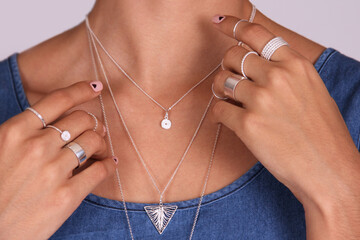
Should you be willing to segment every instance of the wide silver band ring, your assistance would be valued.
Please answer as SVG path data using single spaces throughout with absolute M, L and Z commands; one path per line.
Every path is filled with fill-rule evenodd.
M 214 96 L 218 99 L 222 100 L 226 100 L 229 98 L 225 97 L 221 97 L 216 94 L 213 87 L 214 85 L 214 83 L 212 83 L 212 92 Z
M 82 162 L 86 160 L 86 156 L 85 152 L 82 147 L 78 144 L 74 142 L 70 142 L 64 147 L 66 147 L 73 151 L 76 156 L 78 160 L 78 165 L 75 169 L 79 167 Z
M 49 124 L 49 125 L 46 126 L 46 128 L 52 128 L 59 132 L 60 134 L 61 139 L 65 142 L 69 141 L 71 139 L 71 135 L 69 131 L 65 130 L 63 131 L 58 128 L 54 126 Z
M 246 78 L 244 77 L 242 77 L 239 79 L 232 77 L 228 77 L 225 82 L 224 85 L 224 91 L 226 95 L 231 96 L 232 96 L 233 99 L 236 100 L 235 94 L 235 90 L 237 86 L 241 81 L 246 80 Z
M 285 46 L 289 46 L 289 44 L 281 37 L 275 37 L 266 44 L 261 53 L 261 56 L 267 60 L 271 61 L 271 58 L 273 55 L 280 47 Z
M 95 122 L 95 128 L 94 126 L 93 131 L 97 131 L 96 130 L 98 126 L 98 122 L 97 118 L 93 113 L 89 112 L 86 112 L 91 116 L 92 116 Z
M 46 127 L 46 123 L 44 119 L 41 114 L 40 115 L 37 111 L 30 107 L 28 107 L 24 110 L 28 110 L 35 114 L 41 121 L 43 125 L 43 129 L 44 128 Z
M 251 52 L 246 53 L 242 59 L 241 64 L 241 71 L 242 75 L 246 78 L 248 78 L 245 72 L 245 68 L 244 67 L 245 61 L 248 56 L 252 54 L 259 56 L 259 54 L 258 53 L 254 51 L 249 51 Z

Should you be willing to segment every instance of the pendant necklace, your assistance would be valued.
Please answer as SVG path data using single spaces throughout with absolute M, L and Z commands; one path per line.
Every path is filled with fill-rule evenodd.
M 163 191 L 161 193 L 154 179 L 150 173 L 141 155 L 136 146 L 122 115 L 116 102 L 109 83 L 108 78 L 106 73 L 96 46 L 90 34 L 88 36 L 94 47 L 101 69 L 114 104 L 125 129 L 136 152 L 140 160 L 160 195 L 160 200 L 159 205 L 153 205 L 145 206 L 144 209 L 159 234 L 162 234 L 166 227 L 167 227 L 177 208 L 177 205 L 164 205 L 161 198 L 173 179 L 185 157 L 199 130 L 213 100 L 214 96 L 211 97 L 209 102 L 197 128 L 186 150 L 170 179 Z M 192 239 L 193 234 L 199 213 L 202 200 L 206 189 L 207 183 L 214 157 L 216 147 L 221 128 L 221 124 L 218 124 L 218 126 L 214 143 L 210 159 L 207 173 L 198 206 L 189 239 Z M 116 175 L 126 216 L 131 238 L 134 239 L 130 222 L 127 210 L 120 178 L 118 171 L 116 168 Z M 108 122 L 102 97 L 100 93 L 99 98 L 105 125 L 107 130 L 108 138 L 112 155 L 115 155 L 110 134 Z M 95 59 L 92 47 L 90 44 L 90 48 L 96 79 L 99 80 Z
M 104 52 L 115 65 L 133 84 L 146 96 L 159 107 L 164 110 L 164 116 L 160 124 L 162 128 L 167 130 L 171 128 L 172 123 L 169 118 L 169 112 L 182 100 L 193 90 L 207 79 L 213 73 L 221 66 L 221 63 L 219 64 L 212 70 L 202 79 L 198 82 L 192 87 L 182 96 L 169 107 L 167 108 L 163 106 L 146 92 L 143 88 L 139 87 L 141 86 L 135 82 L 132 78 L 116 61 L 109 53 L 105 48 L 101 42 L 93 31 L 88 22 L 88 18 L 86 15 L 86 25 L 91 35 L 96 41 L 102 49 Z
M 99 80 L 95 59 L 91 43 L 95 49 L 102 72 L 107 84 L 111 97 L 122 123 L 133 146 L 141 162 L 148 174 L 153 184 L 160 195 L 159 205 L 155 205 L 145 206 L 144 208 L 151 221 L 160 235 L 166 229 L 178 206 L 174 205 L 164 205 L 162 199 L 165 192 L 173 179 L 185 157 L 197 134 L 215 96 L 212 95 L 198 126 L 173 174 L 162 192 L 159 189 L 154 179 L 150 173 L 142 157 L 135 144 L 117 104 L 113 94 L 103 65 L 94 40 L 95 38 L 106 54 L 131 81 L 148 97 L 165 111 L 165 115 L 164 120 L 168 120 L 170 122 L 162 124 L 163 129 L 168 129 L 171 127 L 171 123 L 168 119 L 168 112 L 189 93 L 196 87 L 210 76 L 221 64 L 221 63 L 203 79 L 195 85 L 187 92 L 167 110 L 167 109 L 163 107 L 149 95 L 138 85 L 131 78 L 116 62 L 104 48 L 91 29 L 88 21 L 88 17 L 86 15 L 86 23 L 93 65 L 96 79 Z M 201 195 L 194 220 L 189 239 L 191 240 L 194 232 L 200 209 L 203 198 L 206 188 L 218 140 L 222 124 L 218 124 L 216 135 L 209 163 L 207 174 L 204 183 Z M 134 239 L 125 201 L 118 169 L 116 169 L 116 175 L 118 184 L 120 191 L 123 204 L 131 238 L 133 240 Z M 108 138 L 112 155 L 115 156 L 106 115 L 105 109 L 102 97 L 100 93 L 99 98 L 105 125 L 107 130 Z M 250 19 L 251 23 L 256 13 L 256 9 L 254 5 Z
M 182 100 L 193 90 L 207 79 L 213 73 L 221 66 L 223 61 L 222 61 L 202 79 L 192 87 L 182 96 L 176 101 L 170 107 L 166 108 L 163 106 L 146 92 L 146 91 L 141 88 L 140 85 L 135 82 L 132 78 L 117 62 L 105 48 L 99 39 L 93 31 L 88 21 L 88 16 L 86 16 L 86 24 L 87 28 L 91 35 L 96 41 L 102 49 L 104 52 L 115 65 L 140 91 L 154 103 L 164 111 L 165 113 L 164 117 L 160 124 L 162 128 L 167 130 L 171 128 L 172 124 L 172 123 L 169 118 L 169 112 Z M 248 21 L 252 23 L 255 17 L 257 9 L 256 9 L 255 5 L 251 3 L 252 5 L 252 11 Z

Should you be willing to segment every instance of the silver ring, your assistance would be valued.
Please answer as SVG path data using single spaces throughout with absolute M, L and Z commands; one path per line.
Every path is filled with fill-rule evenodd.
M 223 65 L 224 59 L 222 59 L 221 64 L 221 65 L 222 70 L 226 70 L 225 69 Z
M 214 85 L 214 83 L 212 83 L 212 92 L 215 97 L 221 100 L 226 100 L 229 98 L 225 97 L 220 97 L 217 95 L 216 94 L 214 91 L 213 87 Z
M 79 167 L 82 162 L 86 160 L 86 156 L 85 152 L 82 147 L 78 144 L 74 142 L 71 142 L 64 147 L 66 147 L 73 151 L 73 152 L 76 156 L 78 160 L 78 165 L 75 169 Z
M 244 22 L 249 22 L 246 20 L 242 19 L 238 21 L 235 25 L 233 29 L 233 35 L 234 39 L 238 40 L 236 38 L 236 30 L 239 24 L 239 23 Z
M 252 11 L 251 15 L 249 19 L 249 21 L 251 24 L 254 20 L 257 10 L 254 4 L 252 4 Z
M 52 128 L 59 132 L 60 134 L 61 139 L 66 142 L 70 140 L 71 136 L 70 132 L 66 130 L 63 131 L 58 128 L 54 126 L 49 124 L 49 125 L 46 126 L 46 128 Z
M 46 123 L 44 119 L 41 115 L 41 113 L 40 115 L 37 111 L 30 107 L 28 107 L 24 110 L 29 110 L 35 114 L 41 121 L 43 125 L 43 129 L 44 128 L 46 127 Z
M 95 128 L 94 126 L 93 131 L 97 131 L 96 130 L 98 126 L 98 121 L 96 117 L 93 113 L 89 112 L 87 112 L 88 114 L 94 118 L 95 122 Z
M 261 53 L 261 56 L 267 60 L 271 60 L 272 55 L 281 47 L 284 46 L 289 46 L 289 44 L 281 37 L 275 37 L 266 44 Z
M 225 82 L 224 85 L 224 91 L 226 95 L 232 96 L 233 99 L 236 100 L 235 95 L 235 90 L 238 84 L 242 81 L 246 79 L 245 77 L 242 77 L 239 79 L 232 77 L 228 77 Z
M 241 62 L 241 71 L 242 75 L 246 78 L 248 78 L 246 75 L 244 67 L 244 64 L 246 59 L 249 55 L 254 54 L 258 56 L 260 55 L 258 53 L 254 51 L 249 51 L 251 52 L 246 53 Z

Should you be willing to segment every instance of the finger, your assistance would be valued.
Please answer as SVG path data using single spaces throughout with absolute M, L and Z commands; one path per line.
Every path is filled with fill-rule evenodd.
M 241 21 L 236 28 L 236 34 L 237 40 L 243 42 L 247 45 L 252 49 L 253 49 L 260 54 L 267 43 L 271 40 L 276 37 L 276 36 L 260 24 L 250 23 L 247 21 Z M 233 31 L 236 24 L 241 20 L 235 17 L 226 15 L 220 17 L 226 17 L 221 21 L 213 21 L 215 27 L 222 32 L 228 36 L 233 38 Z M 289 47 L 281 47 L 272 55 L 272 61 L 280 61 L 290 59 L 293 53 Z
M 75 192 L 83 199 L 98 185 L 107 178 L 113 175 L 116 169 L 118 161 L 117 157 L 109 157 L 102 160 L 95 161 L 88 167 L 82 171 L 70 178 L 67 184 L 68 189 L 72 192 Z
M 74 84 L 68 87 L 59 89 L 56 90 L 47 95 L 32 107 L 34 109 L 42 116 L 47 124 L 51 123 L 61 116 L 66 111 L 80 104 L 88 101 L 98 96 L 103 88 L 102 82 L 98 81 L 92 82 L 86 81 L 82 81 Z M 30 111 L 25 111 L 23 116 L 26 121 L 23 122 L 28 126 L 32 126 L 39 129 L 43 128 L 42 122 L 40 120 L 35 114 Z
M 213 122 L 225 124 L 224 125 L 233 131 L 240 137 L 241 132 L 240 129 L 242 121 L 242 120 L 246 115 L 247 113 L 245 109 L 236 106 L 230 103 L 223 101 L 218 101 L 213 107 L 210 115 Z
M 240 46 L 232 46 L 226 53 L 224 57 L 224 63 L 223 61 L 224 68 L 237 74 L 241 74 L 245 73 L 248 78 L 260 84 L 264 84 L 264 82 L 266 75 L 266 71 L 271 67 L 271 62 L 267 61 L 263 58 L 257 55 L 253 54 L 245 55 L 249 53 L 246 49 Z M 244 59 L 245 56 L 247 57 Z
M 106 142 L 102 136 L 92 130 L 88 130 L 72 141 L 79 144 L 84 151 L 86 156 L 85 163 L 89 158 L 100 159 L 104 158 L 108 155 Z M 57 163 L 59 164 L 59 168 L 66 170 L 67 172 L 71 171 L 77 167 L 79 161 L 77 157 L 73 151 L 67 147 L 60 150 L 60 157 L 56 159 Z
M 70 138 L 66 141 L 61 138 L 61 134 L 56 130 L 52 128 L 48 127 L 40 131 L 47 137 L 48 141 L 54 142 L 53 147 L 59 148 L 63 146 L 68 142 L 72 141 L 84 132 L 88 130 L 94 130 L 95 125 L 96 127 L 96 132 L 100 135 L 104 137 L 106 131 L 104 126 L 102 122 L 100 122 L 96 117 L 96 122 L 93 116 L 86 112 L 82 110 L 76 110 L 71 113 L 65 117 L 58 121 L 52 124 L 54 126 L 63 132 L 67 130 L 70 134 Z M 97 127 L 96 125 L 97 121 Z
M 241 80 L 241 76 L 235 74 L 229 71 L 221 71 L 215 76 L 214 83 L 214 91 L 216 95 L 223 97 L 227 97 L 231 98 L 237 101 L 242 103 L 244 108 L 248 108 L 252 106 L 253 100 L 252 102 L 252 97 L 259 87 L 256 83 L 246 79 L 245 80 Z M 233 95 L 229 95 L 224 91 L 224 87 L 226 79 L 230 77 L 235 78 L 235 79 L 239 79 L 240 82 L 236 85 L 234 96 L 235 94 L 235 99 L 233 97 Z

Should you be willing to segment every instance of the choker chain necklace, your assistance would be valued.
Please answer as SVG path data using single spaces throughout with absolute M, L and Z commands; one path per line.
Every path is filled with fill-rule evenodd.
M 207 79 L 213 73 L 221 66 L 221 63 L 219 64 L 212 70 L 202 79 L 198 82 L 192 87 L 182 96 L 169 107 L 167 108 L 163 106 L 146 92 L 143 88 L 139 87 L 141 86 L 135 82 L 132 78 L 117 62 L 110 54 L 105 48 L 101 42 L 93 31 L 89 23 L 88 18 L 86 15 L 86 24 L 87 28 L 91 35 L 96 41 L 105 53 L 120 71 L 147 97 L 165 112 L 164 118 L 161 122 L 161 127 L 164 129 L 170 129 L 172 124 L 169 118 L 169 112 L 182 100 L 193 90 Z
M 98 73 L 96 69 L 96 63 L 91 43 L 91 41 L 95 50 L 101 69 L 114 104 L 119 115 L 123 125 L 140 160 L 160 195 L 160 201 L 159 205 L 155 205 L 145 206 L 144 208 L 151 221 L 157 230 L 159 234 L 162 234 L 177 209 L 177 205 L 163 205 L 162 198 L 164 193 L 170 184 L 178 170 L 195 138 L 199 130 L 213 100 L 214 96 L 211 97 L 209 102 L 197 128 L 184 154 L 171 177 L 168 183 L 161 193 L 154 179 L 147 168 L 145 162 L 137 148 L 116 102 L 103 65 L 95 43 L 89 32 L 88 31 L 88 36 L 90 44 L 90 48 L 96 79 L 99 80 Z M 208 179 L 213 161 L 214 156 L 217 143 L 221 128 L 221 124 L 218 124 L 216 135 L 209 163 L 207 174 L 204 183 L 201 195 L 194 220 L 189 239 L 192 239 L 202 201 L 206 188 Z M 116 170 L 116 175 L 119 188 L 129 228 L 131 239 L 134 239 L 125 201 L 120 178 L 117 168 Z M 107 130 L 108 138 L 112 155 L 115 155 L 113 147 L 108 124 L 102 96 L 100 93 L 99 97 L 105 124 Z

